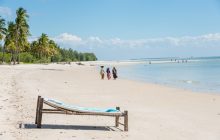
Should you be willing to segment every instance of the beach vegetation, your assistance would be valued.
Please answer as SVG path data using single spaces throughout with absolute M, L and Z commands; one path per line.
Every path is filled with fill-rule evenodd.
M 5 23 L 5 19 L 3 19 L 0 15 L 0 43 L 3 39 L 4 41 L 4 38 L 6 34 L 7 30 L 5 26 L 6 24 Z M 2 44 L 0 47 L 0 52 L 3 52 L 3 54 L 1 58 L 2 58 L 1 62 L 3 62 L 4 54 L 4 50 Z
M 1 44 L 0 45 L 0 52 L 4 51 L 3 50 L 3 48 Z
M 0 63 L 2 63 L 3 62 L 2 57 L 3 59 L 3 55 L 4 55 L 4 62 L 8 63 L 12 62 L 11 61 L 11 54 L 9 53 L 2 54 L 4 53 L 2 52 L 0 52 Z
M 5 19 L 3 19 L 0 15 L 0 41 L 2 41 L 4 37 L 4 36 L 6 33 L 5 23 Z
M 0 46 L 0 58 L 1 62 L 11 63 L 16 64 L 17 61 L 18 65 L 20 62 L 27 63 L 42 63 L 61 62 L 84 61 L 95 61 L 98 59 L 97 58 L 94 53 L 90 53 L 86 52 L 87 53 L 77 52 L 77 51 L 70 48 L 62 48 L 53 40 L 49 38 L 47 34 L 43 33 L 41 35 L 38 39 L 31 42 L 28 41 L 28 37 L 30 36 L 28 21 L 29 15 L 28 15 L 26 10 L 25 9 L 20 7 L 16 12 L 16 17 L 15 21 L 9 21 L 6 28 L 5 20 L 0 16 L 0 41 L 3 41 L 3 45 Z
M 6 34 L 4 41 L 4 45 L 2 61 L 5 61 L 4 58 L 5 60 L 4 56 L 5 58 L 5 53 L 10 53 L 11 59 L 10 59 L 12 63 L 13 61 L 14 65 L 16 60 L 15 55 L 16 50 L 15 39 L 16 41 L 15 36 L 16 36 L 15 33 L 15 29 L 16 27 L 14 22 L 8 22 L 8 26 Z
M 15 20 L 15 44 L 16 48 L 15 50 L 16 58 L 19 64 L 20 60 L 20 52 L 22 52 L 26 51 L 29 47 L 30 46 L 28 40 L 28 36 L 30 36 L 29 30 L 29 26 L 27 21 L 29 17 L 29 15 L 28 15 L 26 10 L 24 8 L 20 7 L 16 12 L 16 16 L 17 16 Z
M 24 52 L 20 54 L 20 61 L 26 63 L 32 63 L 36 62 L 36 58 L 30 53 L 28 52 Z

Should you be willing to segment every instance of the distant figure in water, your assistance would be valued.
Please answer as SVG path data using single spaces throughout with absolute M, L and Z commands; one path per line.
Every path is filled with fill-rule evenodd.
M 114 80 L 117 80 L 115 79 L 119 76 L 117 76 L 117 71 L 115 67 L 113 67 L 112 72 Z
M 101 76 L 102 81 L 104 78 L 105 73 L 104 68 L 104 66 L 101 66 L 100 74 Z
M 110 68 L 107 68 L 106 71 L 108 80 L 112 79 L 111 78 L 111 73 Z

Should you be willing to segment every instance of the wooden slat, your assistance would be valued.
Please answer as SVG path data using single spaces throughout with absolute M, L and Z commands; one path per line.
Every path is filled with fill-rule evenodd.
M 42 116 L 43 102 L 43 98 L 40 98 L 39 109 L 38 117 L 37 124 L 37 128 L 41 128 Z
M 41 96 L 38 96 L 37 102 L 36 113 L 35 124 L 37 124 L 38 117 L 39 109 L 39 103 Z
M 116 116 L 115 119 L 115 126 L 118 127 L 119 125 L 119 116 Z M 120 107 L 116 107 L 116 109 L 120 111 Z
M 124 131 L 128 131 L 128 111 L 124 111 L 124 115 L 125 113 L 124 118 Z
M 60 111 L 62 110 L 54 109 L 42 109 L 42 111 Z
M 124 124 L 120 122 L 118 124 L 125 126 L 124 125 Z

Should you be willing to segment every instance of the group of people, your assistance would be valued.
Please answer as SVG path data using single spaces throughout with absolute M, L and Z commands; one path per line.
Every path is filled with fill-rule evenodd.
M 117 80 L 115 79 L 119 76 L 117 76 L 117 71 L 115 67 L 113 67 L 112 70 L 112 75 L 114 80 Z M 105 73 L 104 66 L 101 66 L 100 75 L 101 75 L 101 79 L 104 79 L 105 75 Z M 111 78 L 111 71 L 109 67 L 106 69 L 106 71 L 108 80 L 112 79 Z

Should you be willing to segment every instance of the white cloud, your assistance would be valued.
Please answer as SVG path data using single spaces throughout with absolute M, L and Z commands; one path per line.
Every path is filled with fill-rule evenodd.
M 61 43 L 67 43 L 67 44 L 71 43 L 75 44 L 73 43 L 78 43 L 82 41 L 83 40 L 79 37 L 78 36 L 67 33 L 64 33 L 60 34 L 60 35 L 53 38 L 56 42 Z
M 97 36 L 92 36 L 85 38 L 80 37 L 77 35 L 67 33 L 63 33 L 54 37 L 49 37 L 52 39 L 62 47 L 67 48 L 71 48 L 80 51 L 93 52 L 101 59 L 121 59 L 134 58 L 157 57 L 180 56 L 203 56 L 220 55 L 220 33 L 207 34 L 198 36 L 193 36 L 173 37 L 151 38 L 128 40 L 118 38 L 114 38 L 104 39 Z M 36 37 L 33 37 L 28 40 L 36 40 Z
M 141 48 L 162 47 L 214 47 L 219 47 L 220 45 L 220 33 L 202 35 L 200 36 L 192 36 L 174 37 L 154 38 L 139 39 L 133 40 L 125 40 L 118 38 L 106 39 L 102 39 L 99 37 L 92 37 L 84 38 L 84 39 L 76 35 L 65 33 L 63 33 L 53 38 L 59 45 L 66 47 L 87 47 L 94 48 L 98 47 L 107 48 L 111 47 L 114 48 L 133 48 L 133 49 L 137 48 Z
M 94 37 L 92 36 L 88 38 L 88 41 L 93 42 L 99 43 L 103 43 L 103 41 L 98 37 Z
M 59 44 L 64 47 L 87 47 L 94 48 L 98 47 L 107 48 L 111 47 L 114 48 L 129 48 L 133 49 L 138 48 L 145 48 L 166 47 L 202 47 L 220 47 L 220 33 L 209 34 L 197 36 L 192 36 L 174 37 L 154 38 L 139 39 L 133 40 L 124 40 L 119 38 L 105 39 L 95 36 L 96 37 L 92 36 L 87 38 L 82 38 L 76 35 L 67 33 L 63 33 L 59 35 L 51 38 L 52 39 Z M 35 36 L 32 40 L 36 39 L 36 37 Z
M 10 17 L 12 14 L 12 12 L 10 8 L 6 7 L 4 7 L 0 6 L 0 15 L 4 16 L 5 17 Z

